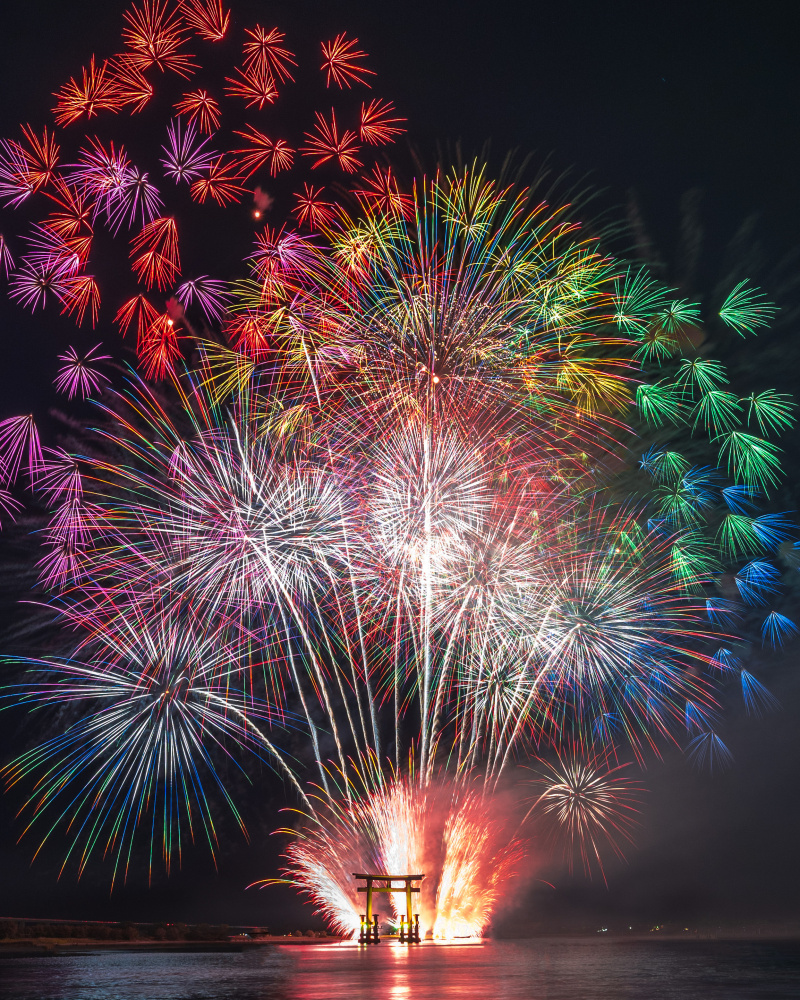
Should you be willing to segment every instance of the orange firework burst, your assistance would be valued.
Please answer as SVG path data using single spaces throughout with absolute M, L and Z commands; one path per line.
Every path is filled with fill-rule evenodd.
M 190 189 L 192 198 L 200 203 L 204 203 L 209 197 L 221 205 L 239 201 L 247 191 L 240 183 L 241 178 L 234 165 L 227 162 L 224 155 L 220 155 L 211 164 L 206 175 L 193 182 Z
M 315 188 L 307 183 L 305 183 L 302 192 L 296 194 L 296 205 L 294 213 L 300 224 L 305 224 L 312 228 L 319 228 L 332 221 L 335 216 L 335 208 L 332 202 L 327 201 L 322 198 L 325 188 Z
M 259 63 L 244 69 L 235 69 L 236 77 L 226 77 L 226 82 L 230 85 L 226 89 L 226 95 L 243 98 L 248 108 L 255 106 L 262 110 L 265 104 L 270 104 L 274 103 L 278 95 L 272 76 L 267 65 Z
M 201 37 L 211 42 L 221 41 L 224 37 L 228 28 L 230 16 L 230 12 L 224 9 L 220 0 L 178 0 L 181 12 L 187 23 Z
M 74 187 L 66 183 L 60 178 L 56 178 L 48 195 L 63 210 L 53 212 L 46 218 L 46 225 L 55 232 L 64 237 L 75 236 L 84 229 L 90 233 L 92 232 L 92 220 L 93 202 Z
M 93 55 L 88 66 L 83 68 L 81 79 L 71 78 L 55 95 L 57 102 L 53 111 L 56 122 L 59 126 L 68 125 L 85 115 L 89 119 L 103 110 L 119 111 L 123 104 L 117 83 L 109 68 L 109 62 L 105 61 L 97 67 Z
M 25 142 L 12 141 L 15 148 L 25 166 L 24 173 L 24 180 L 34 191 L 51 182 L 55 179 L 55 168 L 58 162 L 59 154 L 59 147 L 56 143 L 54 135 L 44 128 L 40 140 L 30 125 L 23 125 L 22 130 Z
M 109 61 L 109 72 L 118 97 L 120 107 L 129 107 L 132 113 L 140 112 L 154 95 L 154 87 L 146 78 L 140 69 L 131 61 L 126 54 Z
M 383 144 L 393 141 L 393 137 L 407 131 L 398 124 L 407 120 L 399 117 L 390 117 L 395 110 L 393 102 L 374 99 L 368 104 L 362 104 L 360 129 L 360 141 L 372 144 Z
M 218 102 L 211 97 L 205 89 L 199 90 L 185 94 L 183 98 L 175 104 L 175 110 L 182 114 L 187 114 L 191 122 L 196 122 L 202 131 L 209 134 L 219 128 L 220 120 L 220 108 Z
M 268 163 L 271 176 L 275 176 L 278 172 L 291 168 L 294 156 L 294 152 L 284 140 L 271 140 L 250 124 L 245 131 L 235 131 L 235 134 L 245 139 L 251 144 L 247 147 L 232 151 L 242 177 L 249 177 Z
M 129 26 L 122 33 L 123 40 L 130 53 L 129 58 L 132 64 L 142 71 L 154 66 L 163 71 L 170 70 L 188 79 L 198 67 L 189 54 L 178 51 L 184 43 L 187 30 L 181 23 L 178 11 L 168 12 L 166 0 L 144 0 L 141 4 L 125 12 L 123 16 Z
M 266 33 L 259 25 L 252 29 L 246 29 L 246 34 L 251 40 L 244 43 L 244 60 L 246 70 L 261 67 L 266 68 L 272 76 L 282 83 L 295 80 L 290 71 L 289 66 L 297 67 L 297 63 L 292 52 L 282 46 L 286 35 L 275 28 Z

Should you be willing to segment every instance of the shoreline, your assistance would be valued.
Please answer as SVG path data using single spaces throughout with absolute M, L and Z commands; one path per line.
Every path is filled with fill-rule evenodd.
M 344 939 L 332 937 L 324 938 L 298 938 L 277 935 L 246 941 L 163 941 L 149 940 L 127 941 L 99 941 L 91 939 L 53 938 L 0 940 L 0 960 L 35 957 L 60 957 L 86 955 L 101 952 L 176 953 L 240 953 L 266 947 L 328 946 L 351 945 Z M 573 935 L 539 935 L 527 937 L 497 939 L 501 941 L 540 941 L 544 943 L 622 943 L 639 944 L 647 942 L 720 944 L 745 943 L 775 944 L 800 943 L 800 936 L 797 932 L 728 933 L 699 932 L 689 934 Z
M 88 954 L 101 951 L 105 952 L 180 953 L 239 953 L 265 947 L 280 945 L 284 946 L 336 944 L 342 939 L 332 937 L 324 938 L 298 938 L 279 936 L 267 936 L 247 941 L 235 941 L 227 940 L 191 941 L 125 940 L 105 941 L 87 938 L 24 938 L 0 940 L 0 958 L 45 957 Z

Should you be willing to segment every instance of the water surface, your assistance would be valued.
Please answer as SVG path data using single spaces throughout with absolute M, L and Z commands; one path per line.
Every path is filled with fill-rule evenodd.
M 800 996 L 800 943 L 758 943 L 681 941 L 535 940 L 448 946 L 425 944 L 409 949 L 388 941 L 364 950 L 346 945 L 267 947 L 239 953 L 156 953 L 99 951 L 80 955 L 9 959 L 0 961 L 0 996 L 5 1000 L 449 1000 L 505 1000 L 798 1000 Z

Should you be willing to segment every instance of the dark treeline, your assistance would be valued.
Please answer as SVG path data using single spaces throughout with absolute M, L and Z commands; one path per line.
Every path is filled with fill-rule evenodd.
M 73 940 L 88 940 L 100 942 L 216 942 L 247 939 L 255 940 L 270 936 L 270 927 L 232 927 L 227 924 L 143 923 L 124 922 L 120 923 L 16 920 L 10 919 L 0 919 L 0 941 L 9 942 L 42 939 Z M 331 936 L 324 930 L 291 930 L 287 934 L 279 932 L 280 936 L 311 938 L 324 938 Z
M 183 924 L 171 924 L 95 923 L 37 922 L 6 920 L 0 920 L 0 940 L 12 940 L 46 938 L 67 939 L 88 939 L 98 941 L 131 941 L 142 940 L 165 941 L 214 941 L 227 940 L 231 931 L 227 924 L 212 925 L 208 924 L 189 925 Z M 262 933 L 268 932 L 263 928 Z

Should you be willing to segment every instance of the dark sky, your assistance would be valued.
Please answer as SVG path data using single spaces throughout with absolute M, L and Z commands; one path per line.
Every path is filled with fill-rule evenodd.
M 461 140 L 466 150 L 477 150 L 489 138 L 498 155 L 510 148 L 551 156 L 555 167 L 587 173 L 621 217 L 633 189 L 662 258 L 670 260 L 677 246 L 681 198 L 691 188 L 702 190 L 702 216 L 707 235 L 702 270 L 711 277 L 743 219 L 754 215 L 763 266 L 768 273 L 795 247 L 800 226 L 797 173 L 800 73 L 790 4 L 692 3 L 468 3 L 445 0 L 234 4 L 240 21 L 276 24 L 294 41 L 317 41 L 345 29 L 359 37 L 380 77 L 380 93 L 393 99 L 409 123 L 409 138 L 429 157 L 440 140 Z M 724 732 L 738 762 L 730 772 L 713 778 L 697 774 L 675 756 L 651 765 L 640 841 L 626 864 L 609 868 L 609 889 L 554 873 L 558 891 L 537 889 L 514 918 L 532 922 L 735 920 L 751 922 L 798 919 L 800 815 L 800 685 L 795 648 L 780 657 L 767 678 L 784 708 L 765 719 L 748 719 L 732 701 Z M 280 789 L 270 786 L 262 809 L 246 816 L 253 836 L 249 847 L 231 830 L 217 872 L 199 850 L 170 881 L 158 874 L 149 890 L 141 876 L 109 899 L 106 873 L 90 873 L 78 887 L 72 872 L 56 883 L 55 854 L 29 866 L 30 846 L 13 847 L 12 794 L 1 801 L 0 915 L 185 919 L 257 923 L 305 921 L 288 891 L 243 892 L 244 884 L 274 871 L 277 843 L 268 833 L 283 822 L 276 812 Z M 100 0 L 69 3 L 27 0 L 3 8 L 0 68 L 0 136 L 14 133 L 20 121 L 43 122 L 54 90 L 94 53 L 115 51 L 124 4 Z M 4 301 L 1 305 L 0 417 L 44 405 L 44 378 L 52 376 L 54 339 L 64 328 L 57 319 L 32 319 Z M 795 347 L 782 362 L 774 350 L 775 381 L 792 388 L 800 357 Z M 800 484 L 793 480 L 784 492 L 793 507 Z

